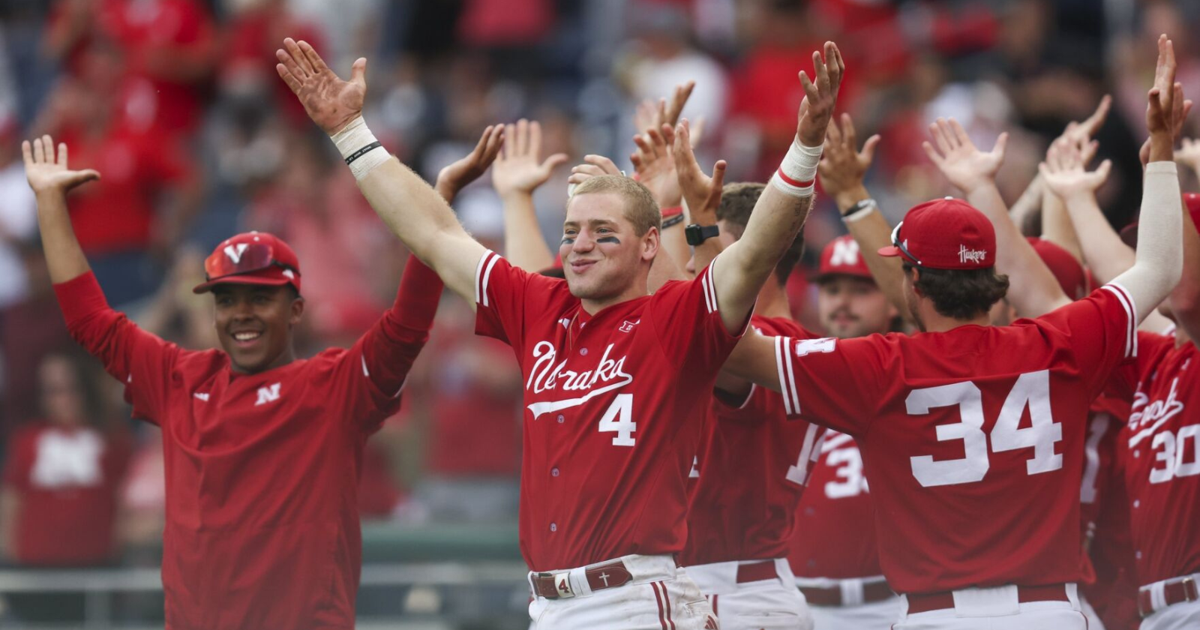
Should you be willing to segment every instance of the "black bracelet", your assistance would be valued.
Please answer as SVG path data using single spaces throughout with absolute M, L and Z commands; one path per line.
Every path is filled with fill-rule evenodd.
M 382 146 L 379 141 L 375 141 L 357 150 L 345 158 L 345 163 L 348 165 L 373 150 Z
M 685 214 L 682 212 L 674 216 L 667 218 L 662 221 L 662 229 L 665 229 L 671 227 L 680 223 L 685 219 Z
M 871 198 L 867 198 L 856 203 L 846 210 L 842 215 L 843 218 L 848 217 L 858 212 L 870 207 L 877 208 L 877 202 Z

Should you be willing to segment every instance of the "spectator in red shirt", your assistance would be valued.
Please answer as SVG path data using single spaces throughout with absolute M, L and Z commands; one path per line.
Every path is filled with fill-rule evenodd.
M 9 442 L 0 497 L 0 528 L 7 558 L 20 567 L 79 567 L 102 566 L 114 560 L 119 552 L 115 530 L 117 494 L 128 460 L 127 442 L 98 427 L 96 411 L 100 406 L 95 378 L 84 358 L 63 354 L 46 355 L 37 372 L 44 421 L 27 424 Z M 31 594 L 9 599 L 22 619 L 44 621 L 82 618 L 83 599 L 75 594 Z

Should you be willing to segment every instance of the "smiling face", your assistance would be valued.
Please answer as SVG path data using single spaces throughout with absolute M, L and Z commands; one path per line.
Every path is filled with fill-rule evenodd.
M 292 346 L 292 327 L 299 322 L 304 309 L 304 300 L 296 295 L 290 286 L 267 286 L 244 284 L 222 284 L 213 287 L 215 306 L 215 325 L 221 346 L 229 356 L 234 370 L 243 373 L 256 373 L 286 364 L 294 358 Z
M 818 305 L 820 319 L 828 334 L 841 339 L 855 338 L 877 333 L 886 333 L 897 313 L 896 309 L 888 302 L 887 298 L 872 280 L 846 275 L 830 276 L 819 284 Z
M 572 294 L 581 299 L 597 303 L 601 307 L 636 297 L 639 291 L 644 295 L 647 276 L 659 244 L 658 230 L 652 227 L 639 236 L 633 223 L 626 215 L 627 200 L 616 192 L 596 192 L 583 194 L 577 193 L 568 203 L 560 251 L 566 279 Z

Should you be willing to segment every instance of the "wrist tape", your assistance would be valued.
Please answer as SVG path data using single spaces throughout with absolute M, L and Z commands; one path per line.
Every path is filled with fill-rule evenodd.
M 360 116 L 340 131 L 330 136 L 337 148 L 352 172 L 356 180 L 360 180 L 376 167 L 385 162 L 390 156 L 366 125 L 365 120 Z
M 812 196 L 818 166 L 824 146 L 808 147 L 800 144 L 798 138 L 790 147 L 779 168 L 771 179 L 771 183 L 779 190 L 792 196 L 803 197 Z

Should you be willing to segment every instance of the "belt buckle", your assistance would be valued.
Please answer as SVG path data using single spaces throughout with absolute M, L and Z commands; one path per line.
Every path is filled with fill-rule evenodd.
M 576 595 L 570 584 L 570 572 L 563 572 L 559 573 L 547 573 L 543 575 L 552 578 L 556 594 L 559 599 L 566 599 L 575 597 Z

